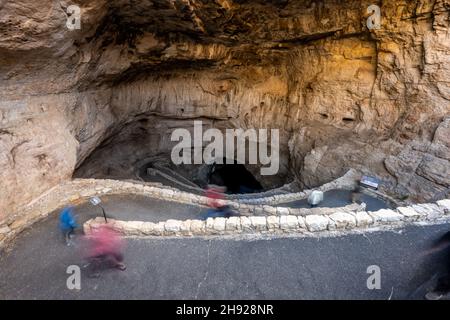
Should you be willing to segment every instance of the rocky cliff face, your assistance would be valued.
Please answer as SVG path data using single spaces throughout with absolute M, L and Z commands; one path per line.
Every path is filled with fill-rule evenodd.
M 280 128 L 282 160 L 280 174 L 267 182 L 266 188 L 296 178 L 302 186 L 313 187 L 334 179 L 351 167 L 384 179 L 386 191 L 398 196 L 410 195 L 410 201 L 425 201 L 448 194 L 450 186 L 450 0 L 330 1 L 187 0 L 41 1 L 0 1 L 0 221 L 59 182 L 71 178 L 78 167 L 81 175 L 126 177 L 133 165 L 148 157 L 167 152 L 169 134 L 175 127 L 191 127 L 193 119 L 204 119 L 209 126 L 221 128 Z M 382 10 L 381 28 L 369 30 L 366 25 L 368 6 L 376 3 Z M 67 29 L 67 6 L 77 4 L 81 9 L 81 30 Z

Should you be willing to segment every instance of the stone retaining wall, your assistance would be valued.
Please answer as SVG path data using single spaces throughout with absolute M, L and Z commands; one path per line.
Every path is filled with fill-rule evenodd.
M 345 189 L 350 190 L 354 188 L 361 177 L 361 176 L 355 169 L 350 169 L 345 175 L 331 182 L 314 189 L 306 190 L 299 192 L 288 192 L 287 190 L 292 189 L 291 184 L 287 184 L 279 188 L 259 193 L 239 194 L 226 195 L 227 200 L 233 202 L 238 202 L 242 204 L 259 205 L 269 205 L 273 206 L 284 203 L 306 199 L 312 191 L 317 190 L 324 192 L 336 189 Z M 177 183 L 185 188 L 197 191 L 197 192 L 203 190 L 200 188 L 192 187 L 174 179 L 161 172 L 156 169 L 150 169 L 152 170 L 173 182 Z M 379 197 L 381 196 L 379 194 L 373 193 L 374 196 Z M 179 191 L 177 188 L 169 188 L 171 189 Z
M 34 223 L 46 217 L 52 212 L 70 204 L 75 205 L 86 201 L 93 196 L 114 195 L 141 195 L 158 199 L 193 205 L 207 206 L 208 199 L 202 196 L 180 191 L 174 188 L 163 187 L 159 184 L 134 181 L 123 181 L 104 179 L 76 179 L 56 186 L 14 214 L 10 215 L 8 219 L 0 222 L 0 249 L 20 232 Z M 276 207 L 277 204 L 303 199 L 313 190 L 308 190 L 304 192 L 278 195 L 259 199 L 246 199 L 222 200 L 222 204 L 230 206 L 244 216 L 258 215 L 273 216 L 283 216 L 290 215 L 299 216 L 328 214 L 336 208 L 326 208 L 302 209 Z M 324 191 L 335 189 L 348 189 L 354 186 L 358 174 L 354 170 L 350 170 L 346 175 L 317 189 Z M 351 205 L 338 209 L 344 212 L 353 213 L 365 209 L 355 205 Z
M 241 203 L 259 205 L 270 205 L 274 206 L 280 204 L 301 200 L 308 198 L 308 197 L 312 191 L 317 190 L 324 192 L 336 189 L 341 189 L 352 190 L 357 184 L 361 177 L 360 173 L 353 169 L 350 169 L 345 175 L 331 182 L 325 184 L 319 187 L 314 189 L 306 190 L 299 192 L 288 193 L 273 195 L 267 195 L 271 192 L 261 193 L 261 197 L 255 198 L 255 194 L 241 195 L 231 195 L 228 199 L 237 201 Z
M 3 247 L 19 233 L 26 228 L 48 216 L 48 214 L 65 206 L 70 205 L 76 205 L 86 201 L 93 196 L 116 195 L 142 195 L 164 200 L 175 201 L 181 203 L 202 205 L 206 205 L 206 198 L 182 192 L 175 192 L 174 190 L 162 188 L 150 183 L 144 183 L 102 179 L 76 179 L 56 186 L 45 193 L 14 214 L 10 215 L 8 219 L 4 221 L 0 221 L 0 248 Z
M 288 233 L 311 233 L 325 231 L 364 229 L 379 226 L 399 226 L 414 222 L 427 222 L 450 221 L 450 200 L 440 200 L 435 204 L 424 204 L 407 207 L 400 207 L 395 210 L 384 209 L 374 212 L 367 212 L 363 211 L 354 213 L 341 212 L 337 210 L 333 213 L 328 215 L 318 215 L 298 216 L 292 215 L 270 216 L 247 216 L 224 218 L 209 218 L 205 221 L 201 220 L 169 220 L 157 223 L 137 221 L 122 221 L 109 219 L 109 224 L 119 232 L 127 236 L 204 236 L 219 235 L 265 233 L 283 234 Z M 83 226 L 85 234 L 89 235 L 92 231 L 105 223 L 102 217 L 87 221 Z

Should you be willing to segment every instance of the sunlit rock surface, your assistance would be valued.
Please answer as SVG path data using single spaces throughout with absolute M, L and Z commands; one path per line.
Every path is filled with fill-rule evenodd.
M 169 135 L 174 128 L 193 126 L 193 119 L 203 119 L 207 126 L 222 128 L 280 128 L 281 169 L 277 177 L 268 178 L 266 188 L 296 179 L 302 187 L 314 187 L 339 177 L 351 167 L 383 179 L 386 192 L 418 202 L 446 197 L 450 186 L 450 65 L 449 0 L 403 1 L 399 0 L 379 1 L 382 13 L 381 30 L 367 30 L 368 7 L 373 1 L 256 1 L 208 0 L 77 1 L 0 1 L 0 221 L 59 182 L 71 179 L 77 167 L 80 175 L 128 178 L 132 167 L 141 160 L 170 151 Z M 71 31 L 66 26 L 66 7 L 75 3 L 81 7 L 81 29 Z

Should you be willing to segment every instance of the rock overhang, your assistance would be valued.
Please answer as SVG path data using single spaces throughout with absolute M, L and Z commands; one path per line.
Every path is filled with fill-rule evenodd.
M 56 184 L 70 178 L 75 168 L 123 129 L 124 125 L 146 113 L 168 118 L 175 117 L 183 121 L 202 116 L 220 120 L 230 119 L 234 126 L 246 128 L 278 127 L 284 130 L 283 151 L 289 161 L 287 174 L 307 187 L 318 186 L 340 176 L 351 166 L 383 178 L 394 195 L 409 195 L 416 202 L 445 197 L 449 189 L 448 94 L 448 16 L 444 1 L 424 1 L 421 6 L 393 1 L 381 5 L 383 19 L 380 30 L 368 30 L 366 26 L 368 1 L 329 2 L 299 1 L 140 1 L 134 7 L 127 1 L 79 1 L 82 17 L 80 30 L 66 29 L 67 5 L 57 6 L 51 0 L 35 6 L 26 0 L 16 4 L 7 1 L 0 9 L 1 33 L 0 50 L 4 59 L 0 61 L 2 105 L 0 109 L 0 148 L 5 151 L 1 161 L 4 196 L 0 202 L 2 212 L 13 212 Z M 28 178 L 18 175 L 22 167 L 30 171 Z

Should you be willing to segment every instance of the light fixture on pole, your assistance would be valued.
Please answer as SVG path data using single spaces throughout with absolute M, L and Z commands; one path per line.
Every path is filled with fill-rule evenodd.
M 101 200 L 99 197 L 95 196 L 90 199 L 90 203 L 94 206 L 99 206 L 102 210 L 105 221 L 107 224 L 107 219 L 105 210 L 101 204 L 102 201 Z

